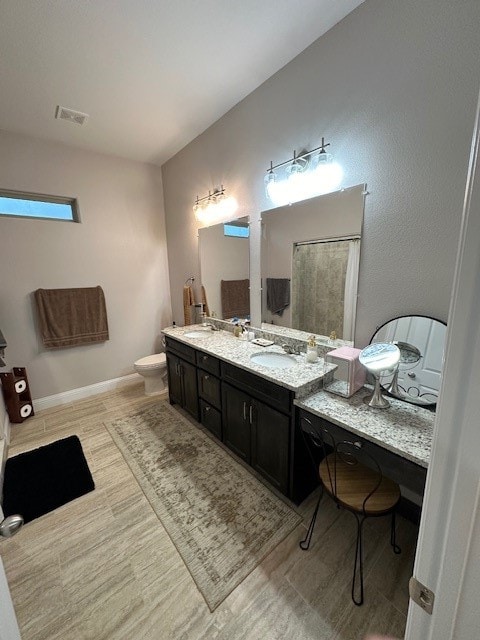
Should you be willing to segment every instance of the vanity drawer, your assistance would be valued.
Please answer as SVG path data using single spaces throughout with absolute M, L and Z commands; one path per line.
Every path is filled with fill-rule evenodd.
M 220 380 L 211 374 L 199 369 L 197 370 L 198 388 L 199 396 L 218 409 L 221 409 L 221 397 Z
M 203 400 L 201 398 L 200 403 L 200 420 L 201 424 L 214 434 L 217 438 L 221 440 L 222 436 L 222 424 L 221 413 L 216 409 Z
M 220 376 L 220 361 L 215 357 L 200 351 L 196 351 L 196 362 L 197 366 L 217 376 Z
M 166 348 L 190 363 L 195 364 L 195 350 L 191 347 L 170 337 L 166 336 Z
M 423 495 L 425 486 L 427 469 L 370 441 L 327 420 L 303 410 L 300 410 L 299 415 L 300 421 L 307 420 L 314 430 L 316 425 L 327 429 L 336 442 L 345 441 L 360 443 L 363 450 L 374 458 L 381 468 L 382 472 L 400 485 L 405 487 L 419 495 Z
M 293 402 L 293 393 L 286 389 L 257 375 L 244 370 L 223 361 L 221 365 L 222 379 L 229 382 L 238 388 L 265 402 L 274 408 L 290 415 Z

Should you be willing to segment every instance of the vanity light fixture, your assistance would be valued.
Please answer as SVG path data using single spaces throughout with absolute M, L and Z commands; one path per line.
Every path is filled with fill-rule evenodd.
M 276 206 L 280 206 L 333 191 L 339 187 L 343 176 L 343 172 L 340 166 L 326 150 L 330 143 L 325 143 L 323 136 L 321 146 L 310 151 L 302 152 L 297 156 L 295 149 L 292 158 L 275 165 L 271 162 L 264 179 L 265 187 L 267 195 Z
M 196 218 L 200 223 L 209 224 L 223 220 L 230 220 L 238 207 L 236 199 L 231 196 L 227 197 L 225 193 L 225 188 L 221 184 L 221 188 L 215 187 L 212 193 L 210 190 L 208 195 L 201 198 L 197 197 L 193 209 Z

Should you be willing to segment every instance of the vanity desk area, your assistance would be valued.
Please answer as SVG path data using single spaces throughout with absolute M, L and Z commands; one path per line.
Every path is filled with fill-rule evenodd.
M 358 442 L 375 457 L 386 473 L 410 492 L 422 498 L 430 451 L 435 413 L 424 407 L 416 406 L 391 397 L 389 409 L 372 409 L 362 401 L 369 392 L 365 387 L 348 399 L 322 390 L 323 378 L 331 372 L 322 357 L 314 364 L 307 364 L 304 353 L 287 356 L 281 345 L 286 339 L 265 348 L 234 336 L 233 332 L 194 325 L 190 327 L 165 328 L 170 402 L 180 406 L 275 488 L 297 504 L 303 501 L 317 485 L 301 434 L 300 421 L 307 420 L 309 424 L 327 423 L 335 438 Z M 258 363 L 255 357 L 258 353 L 291 358 L 288 367 L 270 368 Z
M 336 440 L 352 440 L 366 449 L 380 465 L 382 471 L 401 486 L 421 499 L 423 495 L 432 442 L 435 413 L 427 408 L 413 405 L 399 399 L 389 398 L 390 406 L 386 409 L 372 409 L 363 400 L 371 394 L 371 389 L 363 388 L 349 398 L 344 398 L 322 390 L 305 398 L 294 401 L 298 412 L 297 419 L 299 424 L 305 420 L 315 428 L 316 423 L 327 427 Z

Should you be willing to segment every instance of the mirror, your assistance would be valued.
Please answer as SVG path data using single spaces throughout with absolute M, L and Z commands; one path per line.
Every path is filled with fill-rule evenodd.
M 414 404 L 427 406 L 436 404 L 440 387 L 446 332 L 446 326 L 443 322 L 424 316 L 402 316 L 389 321 L 377 329 L 370 342 L 375 343 L 392 343 L 400 349 L 400 360 L 395 370 L 381 375 L 382 388 L 393 396 Z
M 360 352 L 359 357 L 359 361 L 372 375 L 375 381 L 373 394 L 364 398 L 364 403 L 373 408 L 387 408 L 391 405 L 381 394 L 380 376 L 382 372 L 396 370 L 401 357 L 401 353 L 399 348 L 396 344 L 388 343 L 374 342 Z
M 209 315 L 226 320 L 234 316 L 246 318 L 250 313 L 249 288 L 249 220 L 247 216 L 230 221 L 199 229 L 199 251 L 200 273 L 201 282 L 205 289 Z
M 353 187 L 289 205 L 262 212 L 261 272 L 262 280 L 262 328 L 275 332 L 277 327 L 285 327 L 328 337 L 334 332 L 337 338 L 353 344 L 360 254 L 360 242 L 364 210 L 365 184 Z

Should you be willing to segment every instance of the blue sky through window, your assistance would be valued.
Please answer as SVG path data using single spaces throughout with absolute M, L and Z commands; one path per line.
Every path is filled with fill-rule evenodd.
M 249 237 L 249 225 L 242 226 L 226 223 L 228 224 L 224 224 L 224 235 L 229 236 L 247 238 Z
M 0 215 L 7 215 L 40 218 L 46 218 L 62 220 L 74 220 L 73 203 L 61 203 L 6 197 L 0 196 Z

